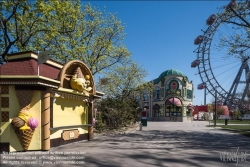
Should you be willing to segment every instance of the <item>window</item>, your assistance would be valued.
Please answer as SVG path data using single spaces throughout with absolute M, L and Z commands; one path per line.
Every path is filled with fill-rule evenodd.
M 139 102 L 140 101 L 140 97 L 139 93 L 136 97 L 136 101 Z
M 192 90 L 187 90 L 187 97 L 188 99 L 192 99 Z
M 170 116 L 170 108 L 172 107 L 166 107 L 165 116 L 168 117 Z
M 160 117 L 160 110 L 159 109 L 155 109 L 154 112 L 154 117 Z
M 168 106 L 167 108 L 166 106 L 165 115 L 166 117 L 173 116 L 181 116 L 182 114 L 181 115 L 182 108 L 177 106 Z
M 148 91 L 144 91 L 143 97 L 144 99 L 144 101 L 148 101 L 149 97 L 149 95 Z
M 161 91 L 160 87 L 156 87 L 155 90 L 155 99 L 160 100 L 161 92 Z
M 166 111 L 165 114 L 166 117 L 169 117 L 169 111 Z
M 2 111 L 1 118 L 0 122 L 9 122 L 9 112 L 7 111 Z

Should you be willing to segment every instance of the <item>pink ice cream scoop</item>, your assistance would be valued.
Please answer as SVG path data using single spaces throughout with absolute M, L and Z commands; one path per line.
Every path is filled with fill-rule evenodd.
M 38 125 L 38 120 L 35 118 L 29 118 L 28 121 L 28 126 L 32 129 L 30 130 L 34 130 Z

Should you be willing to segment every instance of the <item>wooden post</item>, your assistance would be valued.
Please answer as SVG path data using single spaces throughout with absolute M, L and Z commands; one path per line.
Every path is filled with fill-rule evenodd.
M 50 106 L 50 93 L 46 92 L 42 92 L 41 109 L 41 126 L 42 146 L 42 150 L 49 150 L 50 148 Z
M 89 100 L 90 100 L 90 104 L 88 108 L 88 124 L 91 124 L 92 125 L 93 115 L 93 107 L 94 109 L 93 102 L 93 96 L 91 96 Z M 94 130 L 93 126 L 90 126 L 88 128 L 88 140 L 92 140 L 94 137 L 94 131 L 92 130 Z

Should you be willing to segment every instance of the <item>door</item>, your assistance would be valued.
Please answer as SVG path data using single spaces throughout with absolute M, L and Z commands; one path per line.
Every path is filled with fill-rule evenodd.
M 181 117 L 181 107 L 179 106 L 173 105 L 172 111 L 171 112 L 171 116 L 170 120 L 175 121 L 177 121 L 177 118 L 180 117 Z

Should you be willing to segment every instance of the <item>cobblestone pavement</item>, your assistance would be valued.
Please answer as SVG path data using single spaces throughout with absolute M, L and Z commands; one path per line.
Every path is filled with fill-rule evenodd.
M 220 128 L 206 127 L 208 122 L 199 121 L 195 122 L 148 122 L 148 127 L 143 127 L 142 131 L 139 131 L 139 126 L 137 131 L 130 131 L 130 133 L 103 136 L 99 135 L 92 141 L 79 142 L 58 147 L 52 149 L 48 152 L 55 154 L 54 157 L 61 156 L 66 158 L 71 155 L 61 155 L 58 153 L 67 153 L 78 152 L 79 156 L 85 156 L 75 160 L 71 163 L 78 161 L 86 164 L 72 164 L 68 165 L 58 164 L 61 160 L 55 160 L 53 165 L 42 164 L 46 167 L 49 166 L 63 167 L 70 166 L 76 167 L 80 166 L 95 167 L 152 167 L 156 166 L 177 167 L 235 167 L 250 167 L 250 138 L 238 134 L 220 130 Z M 224 161 L 222 155 L 227 155 L 231 154 L 233 159 L 224 157 Z M 31 165 L 15 165 L 22 167 Z M 43 159 L 42 162 L 45 162 L 49 160 Z M 232 155 L 237 155 L 236 158 Z

